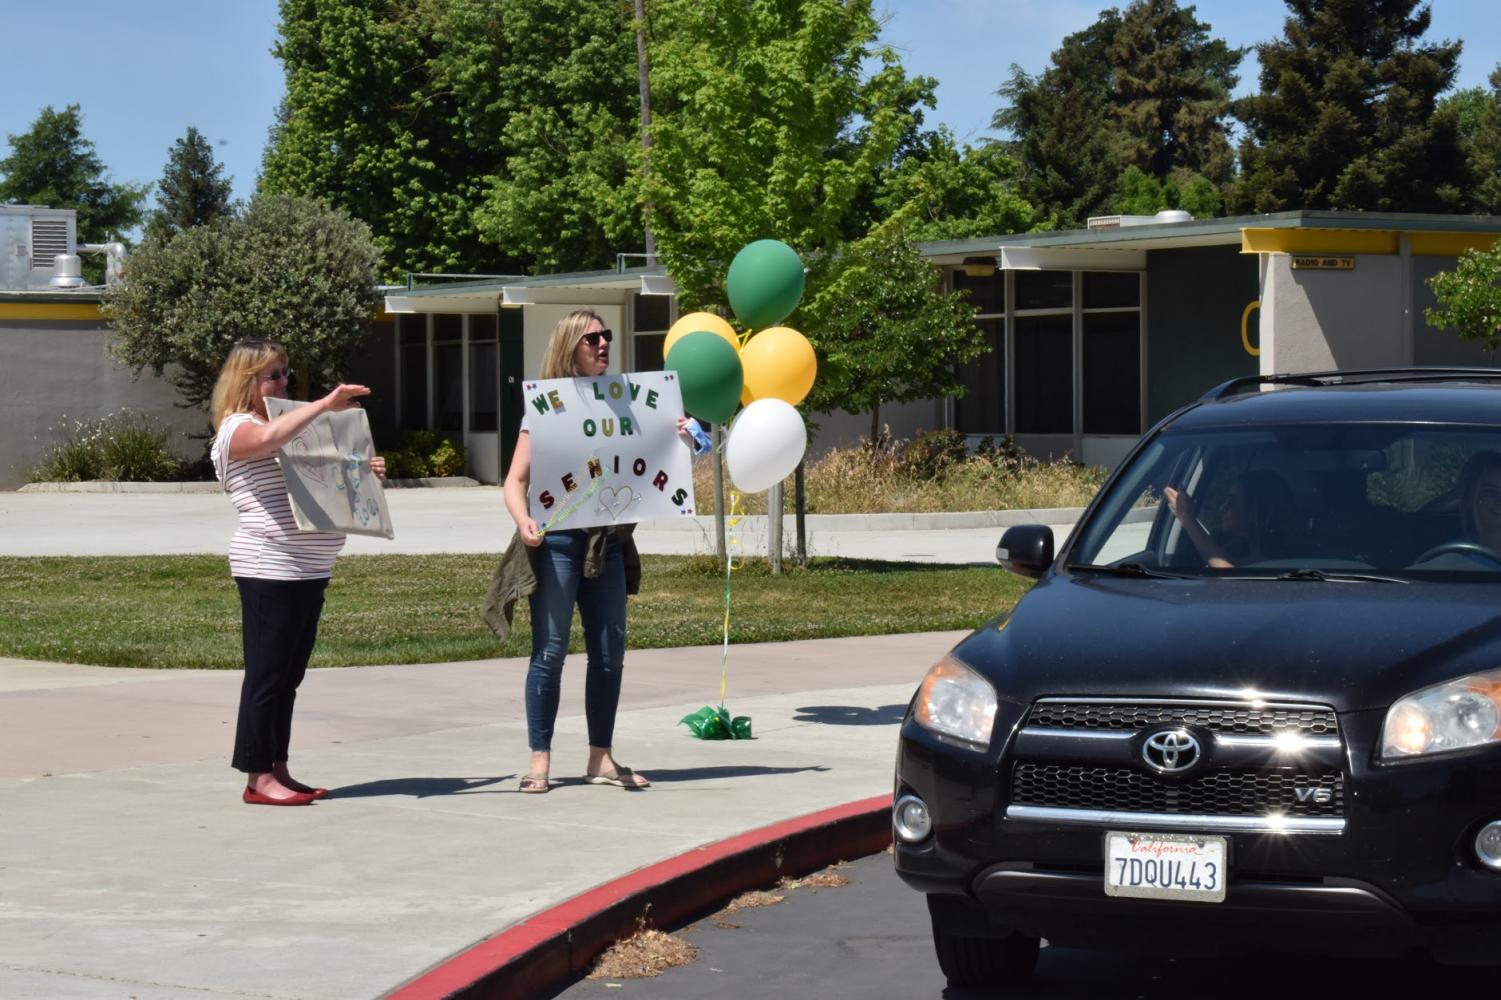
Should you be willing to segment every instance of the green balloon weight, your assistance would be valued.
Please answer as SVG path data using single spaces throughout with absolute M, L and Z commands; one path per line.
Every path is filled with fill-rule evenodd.
M 792 313 L 799 303 L 804 290 L 804 274 L 802 262 L 795 251 L 778 240 L 765 239 L 748 244 L 733 259 L 727 274 L 727 292 L 731 307 L 742 324 L 754 330 L 776 325 Z
M 674 344 L 665 360 L 665 368 L 678 373 L 684 407 L 689 414 L 716 424 L 727 422 L 739 404 L 743 381 L 743 371 L 738 351 L 719 335 L 713 332 L 696 331 L 683 336 Z

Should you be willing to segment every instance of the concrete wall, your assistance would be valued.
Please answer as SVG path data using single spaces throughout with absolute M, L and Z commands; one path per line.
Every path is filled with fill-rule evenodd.
M 178 408 L 179 394 L 169 382 L 145 372 L 138 380 L 114 363 L 106 348 L 111 334 L 102 321 L 0 320 L 0 488 L 13 489 L 27 480 L 29 471 L 38 464 L 59 430 L 75 421 L 96 419 L 124 409 L 142 412 L 168 425 L 172 431 L 171 446 L 184 459 L 197 459 L 203 454 L 210 427 L 207 411 Z
M 1290 254 L 1269 254 L 1265 256 L 1261 314 L 1261 371 L 1265 373 L 1369 368 L 1408 364 L 1413 362 L 1410 320 L 1408 316 L 1409 259 L 1399 255 L 1354 255 L 1355 270 L 1293 269 Z

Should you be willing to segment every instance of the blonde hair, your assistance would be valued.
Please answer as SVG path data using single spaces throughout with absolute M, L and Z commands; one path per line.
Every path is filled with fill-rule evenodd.
M 580 375 L 575 362 L 576 348 L 592 322 L 597 322 L 602 326 L 608 326 L 598 314 L 588 309 L 580 309 L 569 313 L 555 325 L 544 353 L 540 375 L 541 379 L 564 378 L 574 378 Z
M 254 412 L 259 378 L 263 371 L 274 363 L 287 364 L 287 354 L 285 348 L 273 342 L 261 340 L 242 340 L 234 344 L 223 364 L 211 396 L 211 413 L 213 426 L 217 429 L 225 417 L 236 412 Z

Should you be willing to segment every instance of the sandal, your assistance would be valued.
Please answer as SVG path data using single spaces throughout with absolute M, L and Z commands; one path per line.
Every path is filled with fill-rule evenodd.
M 548 775 L 527 774 L 520 779 L 519 790 L 524 793 L 538 794 L 550 792 L 550 785 Z
M 650 788 L 651 782 L 625 766 L 619 764 L 613 773 L 593 775 L 586 775 L 584 779 L 585 783 L 596 785 L 608 785 L 631 790 Z

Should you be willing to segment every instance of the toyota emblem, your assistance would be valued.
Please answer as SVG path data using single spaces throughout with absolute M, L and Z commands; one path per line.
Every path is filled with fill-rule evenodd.
M 1164 773 L 1180 773 L 1193 767 L 1200 760 L 1201 748 L 1199 741 L 1188 731 L 1180 728 L 1153 733 L 1142 744 L 1142 757 L 1151 768 Z

